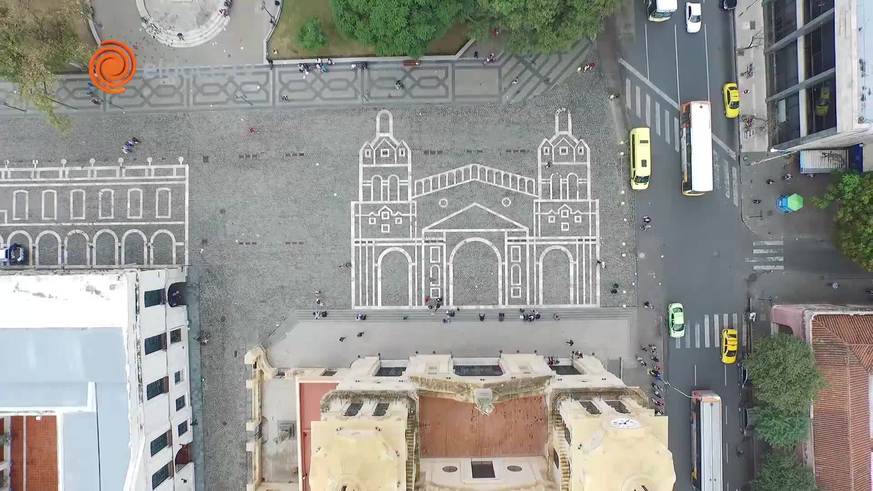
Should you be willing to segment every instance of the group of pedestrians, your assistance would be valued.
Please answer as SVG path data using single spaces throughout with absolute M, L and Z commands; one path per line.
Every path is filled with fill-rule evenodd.
M 135 146 L 141 142 L 140 140 L 135 137 L 131 137 L 130 139 L 125 142 L 122 148 L 123 153 L 128 154 L 133 151 Z
M 327 66 L 330 66 L 334 64 L 333 60 L 330 57 L 325 60 L 321 58 L 317 58 L 313 68 L 321 73 L 327 73 L 328 71 Z M 307 63 L 298 63 L 298 71 L 303 74 L 303 79 L 310 74 L 313 67 Z
M 664 414 L 665 406 L 665 390 L 661 383 L 665 383 L 662 377 L 662 367 L 660 363 L 660 359 L 657 354 L 657 347 L 654 343 L 639 347 L 643 355 L 637 355 L 636 358 L 641 367 L 647 369 L 647 373 L 655 380 L 650 383 L 653 391 L 652 403 L 656 406 L 655 411 L 656 416 Z

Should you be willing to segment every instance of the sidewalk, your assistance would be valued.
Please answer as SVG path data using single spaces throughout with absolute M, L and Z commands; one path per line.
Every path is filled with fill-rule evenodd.
M 336 60 L 326 73 L 311 72 L 307 77 L 300 73 L 296 63 L 268 65 L 231 65 L 199 66 L 211 62 L 211 58 L 192 57 L 198 66 L 177 67 L 155 67 L 144 63 L 123 94 L 107 96 L 97 106 L 91 102 L 87 76 L 83 74 L 60 76 L 54 96 L 58 113 L 145 112 L 185 112 L 203 110 L 310 107 L 315 106 L 352 107 L 366 105 L 448 103 L 520 103 L 548 91 L 575 70 L 590 48 L 589 41 L 579 41 L 567 52 L 549 55 L 522 56 L 498 54 L 495 62 L 487 65 L 473 58 L 433 61 L 423 61 L 419 67 L 405 67 L 397 60 L 369 62 L 369 70 L 352 70 L 353 60 Z M 21 102 L 12 83 L 0 81 L 0 99 L 9 105 L 0 106 L 0 116 L 21 116 L 40 113 Z M 196 48 L 160 48 L 192 53 L 206 50 L 217 53 L 216 42 Z M 394 87 L 397 80 L 403 80 L 402 90 Z M 153 46 L 159 44 L 147 36 Z
M 817 209 L 812 202 L 812 197 L 823 195 L 832 180 L 832 174 L 818 174 L 812 177 L 800 174 L 797 154 L 752 153 L 743 153 L 741 160 L 742 192 L 741 208 L 743 220 L 749 230 L 761 237 L 771 236 L 831 240 L 834 232 L 833 209 Z M 788 214 L 781 213 L 776 207 L 776 201 L 779 195 L 797 193 L 804 197 L 805 203 L 801 210 Z M 792 178 L 787 181 L 782 178 L 790 173 Z M 753 203 L 759 199 L 762 203 Z M 771 185 L 766 182 L 772 180 Z

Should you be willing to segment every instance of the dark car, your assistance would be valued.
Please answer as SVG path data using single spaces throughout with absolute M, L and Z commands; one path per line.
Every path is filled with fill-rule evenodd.
M 737 4 L 737 0 L 722 0 L 721 3 L 721 8 L 724 10 L 732 10 L 736 8 Z
M 12 243 L 5 247 L 0 247 L 0 264 L 7 266 L 27 265 L 27 253 L 24 247 L 17 243 Z

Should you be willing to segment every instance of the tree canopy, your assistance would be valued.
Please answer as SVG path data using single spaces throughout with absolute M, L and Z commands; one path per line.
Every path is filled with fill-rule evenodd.
M 596 37 L 603 28 L 604 18 L 612 14 L 621 3 L 621 0 L 475 0 L 475 5 L 470 9 L 469 22 L 480 38 L 496 29 L 505 37 L 508 49 L 515 52 L 528 53 L 550 53 L 567 49 L 579 39 Z
M 767 456 L 764 461 L 752 486 L 754 491 L 817 491 L 814 474 L 811 469 L 797 462 L 793 455 L 787 453 L 777 452 Z
M 755 393 L 757 402 L 783 412 L 795 412 L 805 409 L 816 396 L 818 391 L 824 386 L 824 381 L 816 367 L 811 347 L 801 339 L 782 333 L 762 339 L 757 343 L 757 347 L 745 362 L 756 389 Z
M 54 81 L 53 73 L 68 68 L 68 62 L 83 64 L 87 58 L 86 47 L 79 39 L 72 23 L 81 13 L 77 2 L 57 2 L 57 7 L 50 12 L 37 10 L 17 0 L 0 0 L 0 77 L 18 84 L 18 92 L 21 98 L 47 114 L 50 123 L 63 129 L 68 124 L 66 120 L 55 113 L 50 94 Z
M 321 20 L 317 17 L 311 17 L 303 23 L 298 34 L 298 43 L 304 48 L 310 50 L 315 50 L 326 45 L 326 36 L 322 27 Z
M 845 256 L 868 271 L 873 271 L 873 205 L 873 173 L 860 174 L 856 172 L 848 172 L 836 175 L 834 181 L 829 187 L 825 195 L 813 201 L 818 207 L 825 208 L 834 203 L 838 204 L 835 219 L 837 227 L 836 234 L 836 244 Z
M 805 407 L 798 411 L 792 412 L 781 411 L 765 405 L 753 409 L 755 416 L 755 431 L 762 439 L 772 446 L 790 450 L 798 443 L 806 438 L 808 434 L 810 423 L 809 417 Z
M 432 41 L 444 35 L 462 12 L 466 0 L 330 0 L 336 27 L 346 35 L 363 44 L 373 47 L 380 56 L 397 56 L 402 55 L 417 58 L 423 55 L 428 44 Z

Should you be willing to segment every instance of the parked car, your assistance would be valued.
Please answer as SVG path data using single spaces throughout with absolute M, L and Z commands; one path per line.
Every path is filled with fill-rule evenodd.
M 722 330 L 721 337 L 721 359 L 724 364 L 732 364 L 736 363 L 738 355 L 738 337 L 737 330 L 732 328 L 726 328 Z
M 17 243 L 12 243 L 7 246 L 0 247 L 0 265 L 7 266 L 13 266 L 26 265 L 28 258 L 26 249 L 21 245 Z
M 724 84 L 722 91 L 723 95 L 724 113 L 725 117 L 731 119 L 737 118 L 740 113 L 740 95 L 737 84 L 734 82 L 729 82 Z
M 667 308 L 668 320 L 668 328 L 670 337 L 676 338 L 680 338 L 685 335 L 684 306 L 680 303 L 670 303 Z
M 686 2 L 685 12 L 686 14 L 686 29 L 688 33 L 696 33 L 701 30 L 702 22 L 702 11 L 701 4 L 697 2 Z

